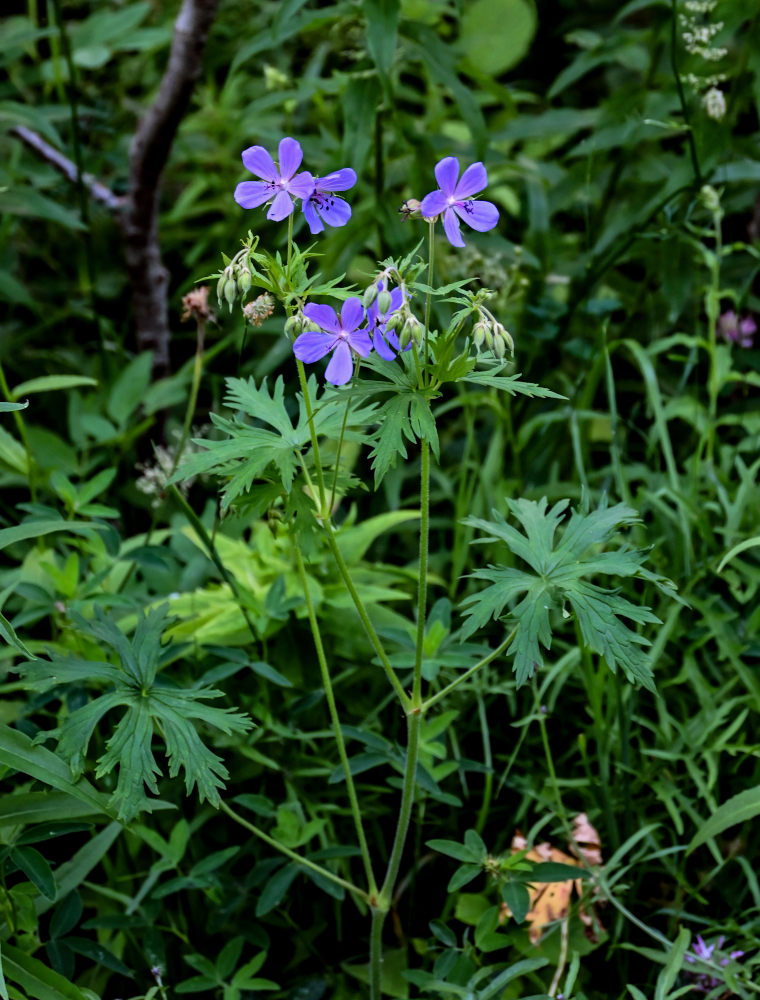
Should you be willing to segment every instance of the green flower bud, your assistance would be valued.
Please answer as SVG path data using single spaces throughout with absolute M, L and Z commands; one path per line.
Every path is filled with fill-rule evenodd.
M 486 345 L 489 350 L 493 350 L 494 344 L 494 338 L 492 332 L 490 328 L 486 327 L 484 331 L 484 337 Z
M 493 346 L 494 352 L 499 359 L 503 359 L 505 355 L 506 351 L 506 347 L 505 342 L 500 336 L 495 336 Z
M 251 288 L 252 282 L 252 276 L 248 270 L 241 270 L 237 279 L 237 286 L 240 292 L 244 295 Z
M 221 304 L 224 293 L 225 284 L 228 276 L 224 273 L 222 273 L 218 281 L 216 290 L 218 302 Z
M 379 314 L 384 315 L 391 307 L 392 301 L 390 292 L 383 290 L 377 295 L 377 303 Z
M 224 296 L 230 307 L 232 306 L 235 301 L 237 294 L 237 284 L 233 278 L 227 278 L 224 287 Z
M 287 318 L 284 329 L 287 336 L 296 336 L 301 330 L 301 318 L 299 314 L 295 314 Z
M 403 328 L 398 338 L 400 350 L 403 350 L 408 346 L 412 339 L 412 331 L 408 323 L 406 323 Z
M 504 342 L 506 348 L 511 354 L 514 353 L 514 342 L 511 335 L 500 322 L 496 324 L 496 332 L 501 340 Z
M 386 331 L 394 331 L 401 325 L 403 318 L 403 314 L 398 310 L 393 312 L 387 320 L 385 326 Z
M 481 321 L 475 324 L 473 331 L 473 341 L 476 348 L 480 349 L 484 342 L 486 330 L 485 326 Z
M 363 305 L 365 309 L 368 309 L 374 302 L 378 295 L 378 289 L 377 284 L 373 282 L 365 291 L 363 298 Z

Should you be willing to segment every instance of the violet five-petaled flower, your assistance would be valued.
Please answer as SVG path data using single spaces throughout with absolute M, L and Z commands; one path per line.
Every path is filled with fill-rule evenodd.
M 387 310 L 381 314 L 377 298 L 370 306 L 367 311 L 368 328 L 371 335 L 374 348 L 378 355 L 385 360 L 392 361 L 401 349 L 399 344 L 398 337 L 395 331 L 385 329 L 390 314 L 399 309 L 403 303 L 404 296 L 401 287 L 395 287 L 390 294 L 391 303 Z M 386 289 L 385 280 L 378 281 L 378 287 L 381 292 Z M 411 348 L 411 342 L 403 349 L 407 350 Z
M 356 184 L 356 172 L 350 168 L 341 168 L 323 177 L 314 177 L 313 190 L 303 201 L 304 216 L 312 234 L 318 234 L 324 230 L 323 222 L 334 227 L 344 226 L 352 216 L 351 206 L 342 198 L 335 196 L 334 192 L 347 190 Z
M 257 181 L 245 181 L 238 184 L 234 193 L 235 201 L 242 207 L 248 209 L 257 207 L 272 200 L 266 218 L 280 222 L 294 211 L 293 197 L 304 199 L 309 197 L 314 188 L 314 178 L 309 171 L 296 172 L 303 159 L 303 152 L 299 143 L 293 138 L 285 137 L 278 144 L 279 168 L 263 146 L 252 146 L 243 151 L 242 159 L 246 169 L 263 180 Z
M 353 372 L 353 352 L 366 358 L 372 350 L 372 342 L 366 329 L 358 329 L 365 317 L 363 305 L 358 297 L 351 297 L 343 303 L 340 319 L 332 306 L 310 303 L 303 310 L 304 316 L 318 326 L 320 330 L 301 333 L 293 343 L 294 356 L 305 363 L 312 363 L 333 352 L 325 374 L 326 380 L 335 385 L 342 385 L 350 380 Z
M 459 160 L 454 156 L 441 159 L 435 167 L 435 175 L 440 189 L 430 193 L 423 198 L 420 207 L 421 214 L 427 218 L 443 215 L 444 230 L 450 243 L 458 247 L 465 246 L 460 230 L 459 219 L 463 220 L 472 228 L 480 232 L 488 231 L 497 225 L 499 217 L 498 208 L 492 203 L 471 198 L 486 187 L 488 182 L 487 173 L 482 162 L 471 164 L 459 178 Z
M 754 319 L 750 316 L 739 318 L 734 310 L 728 310 L 721 314 L 717 321 L 717 330 L 724 340 L 730 343 L 735 343 L 744 348 L 752 348 L 754 336 L 757 331 L 757 325 Z

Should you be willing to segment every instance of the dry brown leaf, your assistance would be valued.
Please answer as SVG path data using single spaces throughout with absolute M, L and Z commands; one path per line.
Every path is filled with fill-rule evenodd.
M 539 883 L 527 886 L 530 897 L 531 907 L 526 916 L 529 926 L 529 935 L 532 942 L 537 943 L 545 927 L 552 922 L 566 918 L 568 914 L 573 886 L 580 897 L 583 890 L 581 878 L 551 883 Z M 598 865 L 602 863 L 600 837 L 583 812 L 576 817 L 573 822 L 571 851 L 576 849 L 581 858 L 571 856 L 545 842 L 536 845 L 526 853 L 526 859 L 536 862 L 546 862 L 551 861 L 574 866 Z M 518 830 L 512 839 L 511 848 L 512 853 L 525 850 L 528 845 L 524 835 Z M 579 906 L 579 916 L 591 935 L 592 917 Z M 508 905 L 502 904 L 499 917 L 501 923 L 511 915 Z

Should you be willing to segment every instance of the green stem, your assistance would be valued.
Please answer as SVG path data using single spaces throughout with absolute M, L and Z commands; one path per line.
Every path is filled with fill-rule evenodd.
M 349 391 L 346 401 L 346 405 L 344 413 L 337 447 L 333 480 L 330 495 L 329 510 L 331 514 L 334 508 L 338 479 L 342 449 L 345 431 L 350 405 L 350 400 L 351 396 Z
M 709 418 L 707 432 L 707 460 L 710 468 L 713 461 L 716 427 L 718 398 L 720 389 L 717 359 L 717 328 L 720 294 L 720 264 L 722 253 L 722 232 L 720 211 L 716 211 L 713 215 L 714 241 L 714 251 L 710 261 L 710 284 L 706 298 L 707 334 L 710 356 L 710 363 L 708 381 L 709 409 Z
M 386 913 L 373 907 L 371 915 L 370 950 L 370 1000 L 381 1000 L 382 966 L 382 932 Z
M 220 557 L 211 538 L 202 522 L 183 495 L 175 486 L 171 485 L 168 489 L 177 501 L 206 548 L 209 556 L 214 563 L 220 574 L 229 587 L 235 597 L 241 612 L 245 620 L 254 642 L 258 642 L 259 638 L 252 621 L 239 593 L 235 579 L 229 574 Z
M 290 269 L 292 253 L 293 239 L 293 212 L 288 217 L 288 231 L 287 254 L 287 271 L 288 281 L 290 281 Z
M 27 435 L 25 422 L 19 411 L 13 410 L 13 417 L 23 445 L 25 453 L 30 496 L 33 504 L 37 498 L 34 470 L 35 464 Z M 18 402 L 12 394 L 10 389 L 1 362 L 0 365 L 0 388 L 8 402 Z
M 305 567 L 300 550 L 294 545 L 298 571 L 303 591 L 321 675 L 333 727 L 334 735 L 345 777 L 350 805 L 359 845 L 362 855 L 370 895 L 375 896 L 377 888 L 372 867 L 370 854 L 361 819 L 361 813 L 343 736 L 330 675 L 320 631 L 309 589 Z
M 303 363 L 300 359 L 296 359 L 296 365 L 308 420 L 312 447 L 315 463 L 319 493 L 319 497 L 315 498 L 320 516 L 323 520 L 329 517 L 329 511 L 325 512 L 324 507 L 326 494 L 323 469 L 317 436 L 314 424 L 314 417 L 308 390 L 307 379 Z
M 421 444 L 421 510 L 420 533 L 416 645 L 412 701 L 414 706 L 418 708 L 421 704 L 422 663 L 424 648 L 427 592 L 429 541 L 430 472 L 430 454 L 428 441 L 424 438 Z
M 541 739 L 550 779 L 550 783 L 556 802 L 558 816 L 561 820 L 568 836 L 572 838 L 572 829 L 565 809 L 560 790 L 547 733 L 546 720 L 540 702 L 540 698 L 534 676 L 533 685 L 536 707 L 536 713 L 541 733 Z
M 271 847 L 278 851 L 297 863 L 316 872 L 325 878 L 342 887 L 368 904 L 370 901 L 368 894 L 363 890 L 337 875 L 328 869 L 302 856 L 269 836 L 263 831 L 230 808 L 225 802 L 220 801 L 220 809 L 232 819 Z
M 422 716 L 420 712 L 412 710 L 408 717 L 408 734 L 406 760 L 403 782 L 401 803 L 394 840 L 386 874 L 380 893 L 379 909 L 387 912 L 390 905 L 401 862 L 413 806 Z
M 517 628 L 515 627 L 502 642 L 502 643 L 440 691 L 424 700 L 420 707 L 420 711 L 424 714 L 435 704 L 446 697 L 453 690 L 468 679 L 498 656 L 510 645 L 516 634 Z
M 372 645 L 379 658 L 387 677 L 400 699 L 405 711 L 410 710 L 411 702 L 389 661 L 387 655 L 373 626 L 351 576 L 350 572 L 338 544 L 333 527 L 327 519 L 323 521 L 328 543 L 341 575 L 363 624 Z
M 205 331 L 205 323 L 200 317 L 197 321 L 197 339 L 191 387 L 180 439 L 173 461 L 169 477 L 173 476 L 180 461 L 188 439 L 196 409 L 200 383 L 203 370 Z
M 429 222 L 429 236 L 428 247 L 429 251 L 428 274 L 428 287 L 432 288 L 434 269 L 435 241 L 435 222 Z M 432 292 L 428 291 L 426 296 L 425 315 L 423 365 L 428 365 L 428 341 L 430 326 L 431 304 Z

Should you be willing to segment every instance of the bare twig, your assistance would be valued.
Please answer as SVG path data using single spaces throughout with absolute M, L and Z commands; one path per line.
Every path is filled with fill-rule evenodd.
M 138 348 L 154 350 L 154 367 L 158 370 L 168 370 L 170 336 L 167 299 L 168 273 L 162 261 L 158 236 L 158 210 L 161 179 L 177 129 L 187 109 L 195 83 L 201 73 L 202 57 L 209 31 L 217 10 L 219 0 L 183 0 L 175 25 L 169 60 L 154 103 L 139 123 L 131 144 L 129 157 L 130 181 L 123 226 L 126 246 L 126 260 L 131 281 Z
M 73 184 L 78 184 L 79 176 L 75 163 L 59 151 L 34 131 L 22 125 L 14 126 L 10 131 L 41 158 L 50 164 Z M 117 195 L 112 190 L 88 173 L 83 173 L 81 179 L 84 186 L 94 200 L 102 204 L 117 216 L 124 210 L 125 198 Z

